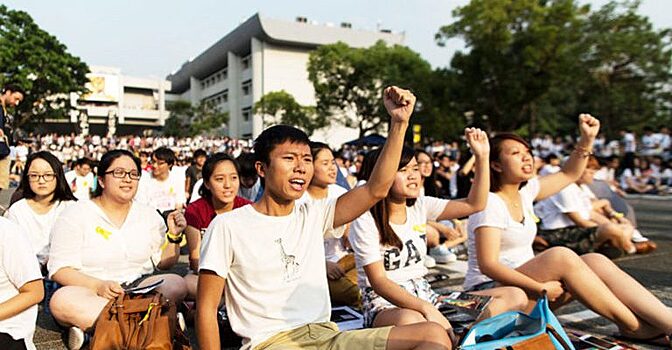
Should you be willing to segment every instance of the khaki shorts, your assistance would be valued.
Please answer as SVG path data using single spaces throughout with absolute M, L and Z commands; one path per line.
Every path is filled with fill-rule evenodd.
M 386 327 L 340 332 L 336 324 L 331 322 L 309 324 L 289 331 L 278 333 L 255 347 L 254 350 L 304 349 L 346 350 L 357 349 L 383 350 L 386 349 L 388 336 L 392 327 Z
M 5 159 L 0 159 L 0 189 L 8 189 L 9 187 L 9 182 L 10 162 L 10 158 L 8 157 L 3 158 Z

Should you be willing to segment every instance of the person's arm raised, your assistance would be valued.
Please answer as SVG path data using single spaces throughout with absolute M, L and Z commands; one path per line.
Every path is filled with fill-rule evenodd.
M 416 100 L 415 96 L 409 91 L 392 86 L 385 89 L 383 96 L 385 106 L 391 118 L 391 122 L 388 137 L 374 168 L 369 180 L 363 186 L 357 187 L 340 197 L 337 202 L 335 210 L 333 228 L 349 223 L 370 208 L 377 202 L 385 198 L 393 182 L 399 163 L 403 146 L 403 141 Z
M 593 143 L 600 129 L 600 121 L 589 114 L 580 114 L 579 120 L 580 139 L 570 157 L 563 167 L 561 171 L 546 176 L 540 177 L 539 182 L 540 189 L 535 200 L 540 200 L 548 197 L 558 192 L 570 184 L 577 181 L 585 169 L 589 156 L 592 152 Z
M 482 210 L 486 207 L 490 184 L 489 165 L 489 156 L 490 148 L 487 134 L 482 130 L 475 128 L 467 128 L 465 131 L 465 136 L 469 144 L 474 155 L 475 173 L 474 180 L 467 198 L 459 200 L 452 200 L 447 203 L 441 215 L 439 215 L 438 220 L 444 220 L 463 217 L 467 216 Z

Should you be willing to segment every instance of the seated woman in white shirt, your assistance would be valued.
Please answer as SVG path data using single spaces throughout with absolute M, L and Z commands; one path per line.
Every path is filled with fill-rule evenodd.
M 433 291 L 424 276 L 428 273 L 424 263 L 426 248 L 426 229 L 428 221 L 445 220 L 469 215 L 485 207 L 489 188 L 488 159 L 489 146 L 486 134 L 478 129 L 466 129 L 465 135 L 476 157 L 476 175 L 468 197 L 460 200 L 448 200 L 419 195 L 421 177 L 413 150 L 404 148 L 395 180 L 387 197 L 353 222 L 350 235 L 350 241 L 355 253 L 358 271 L 358 282 L 363 295 L 364 322 L 367 327 L 397 326 L 429 321 L 436 322 L 451 332 L 451 325 L 438 309 L 439 295 Z M 489 317 L 508 310 L 525 308 L 527 301 L 525 294 L 518 288 L 503 287 L 475 293 L 495 297 L 482 317 Z M 370 173 L 366 166 L 376 162 L 380 152 L 376 150 L 367 154 L 361 173 L 365 176 Z
M 638 251 L 631 240 L 634 229 L 631 225 L 619 224 L 606 220 L 597 221 L 598 214 L 594 210 L 594 205 L 605 205 L 602 201 L 593 202 L 588 193 L 583 190 L 580 185 L 591 179 L 595 170 L 587 166 L 576 183 L 570 184 L 559 192 L 536 203 L 534 207 L 535 212 L 541 220 L 541 226 L 538 234 L 551 246 L 563 246 L 571 249 L 579 255 L 595 251 L 601 253 L 610 258 L 622 257 L 623 253 L 633 254 Z
M 599 121 L 589 115 L 581 115 L 578 120 L 581 138 L 561 172 L 538 178 L 534 177 L 532 156 L 527 142 L 515 134 L 501 134 L 491 139 L 490 167 L 492 178 L 491 191 L 486 209 L 471 216 L 469 220 L 469 262 L 464 286 L 468 291 L 495 285 L 516 286 L 526 291 L 530 299 L 530 307 L 545 290 L 553 307 L 557 307 L 575 298 L 592 310 L 613 322 L 618 326 L 622 335 L 640 339 L 659 337 L 669 345 L 668 335 L 672 333 L 672 313 L 667 307 L 629 275 L 621 270 L 603 255 L 594 253 L 579 256 L 568 248 L 554 247 L 535 256 L 531 246 L 536 234 L 536 225 L 532 206 L 533 202 L 550 196 L 577 180 L 582 174 L 591 150 L 593 141 L 599 130 Z
M 347 305 L 357 307 L 361 306 L 361 295 L 357 283 L 357 272 L 353 254 L 348 251 L 346 244 L 349 231 L 349 224 L 336 229 L 345 231 L 341 238 L 324 238 L 327 276 L 331 301 L 333 305 Z M 314 173 L 307 190 L 296 203 L 302 203 L 312 200 L 319 200 L 327 198 L 337 198 L 346 193 L 346 189 L 336 184 L 337 173 L 338 169 L 332 152 L 328 145 L 320 142 L 311 142 L 310 146 L 313 163 Z
M 45 151 L 41 151 L 32 154 L 28 157 L 25 170 L 22 175 L 20 189 L 24 198 L 12 204 L 5 215 L 9 219 L 21 227 L 23 232 L 27 235 L 29 241 L 45 275 L 48 256 L 50 232 L 56 219 L 64 209 L 77 200 L 72 193 L 64 175 L 62 165 L 58 159 L 50 153 Z
M 34 350 L 33 336 L 37 319 L 38 309 L 37 304 L 44 298 L 44 290 L 39 265 L 27 236 L 21 227 L 3 217 L 0 217 L 0 347 L 4 350 Z
M 48 263 L 49 277 L 63 286 L 55 292 L 50 302 L 51 311 L 57 322 L 70 328 L 68 341 L 70 349 L 78 349 L 83 345 L 83 331 L 91 331 L 100 312 L 110 299 L 116 298 L 126 288 L 139 285 L 147 285 L 162 279 L 164 283 L 156 289 L 173 302 L 180 303 L 187 293 L 186 284 L 182 277 L 174 274 L 152 275 L 156 268 L 164 270 L 173 266 L 179 258 L 179 246 L 186 223 L 184 216 L 176 210 L 167 217 L 168 228 L 159 213 L 154 209 L 133 201 L 141 174 L 140 161 L 127 150 L 114 150 L 104 154 L 98 166 L 98 188 L 92 200 L 77 202 L 65 210 L 58 218 L 53 228 L 50 255 Z

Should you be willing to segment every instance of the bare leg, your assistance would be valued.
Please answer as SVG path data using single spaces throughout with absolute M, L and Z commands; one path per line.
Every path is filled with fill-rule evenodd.
M 586 264 L 594 271 L 620 301 L 624 304 L 639 318 L 651 327 L 643 327 L 634 331 L 626 329 L 620 329 L 625 335 L 645 338 L 662 334 L 672 334 L 672 311 L 638 282 L 628 274 L 622 270 L 607 258 L 600 254 L 586 254 L 581 257 Z
M 489 318 L 508 311 L 522 311 L 527 307 L 528 301 L 527 295 L 522 289 L 515 287 L 498 287 L 481 291 L 469 292 L 472 294 L 488 296 L 494 297 L 493 298 L 484 313 L 482 313 L 477 321 Z
M 569 249 L 561 247 L 554 247 L 543 252 L 517 269 L 520 272 L 540 282 L 561 281 L 565 286 L 572 296 L 597 313 L 617 324 L 620 329 L 634 332 L 642 327 L 642 322 L 627 306 L 623 304 L 581 258 Z
M 156 290 L 162 294 L 168 299 L 173 301 L 177 304 L 181 303 L 187 295 L 187 285 L 185 281 L 181 276 L 174 274 L 163 274 L 151 276 L 141 282 L 138 286 L 144 286 L 149 285 L 159 280 L 165 280 Z
M 91 330 L 100 313 L 110 300 L 98 296 L 96 293 L 89 289 L 77 286 L 66 286 L 60 288 L 55 292 L 50 301 L 50 309 L 54 317 L 58 323 L 64 326 L 75 326 L 83 330 Z
M 392 328 L 388 336 L 386 350 L 407 350 L 411 349 L 418 350 L 447 350 L 452 348 L 451 342 L 445 330 L 438 324 L 430 322 L 423 322 L 410 325 L 401 326 Z
M 195 300 L 197 295 L 197 293 L 198 275 L 195 275 L 191 273 L 189 273 L 183 277 L 185 281 L 187 289 L 187 299 L 190 300 Z
M 420 313 L 414 310 L 399 308 L 391 308 L 379 312 L 376 316 L 371 327 L 398 326 L 427 322 L 427 319 Z

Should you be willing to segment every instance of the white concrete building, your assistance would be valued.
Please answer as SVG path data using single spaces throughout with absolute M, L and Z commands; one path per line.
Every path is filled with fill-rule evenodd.
M 262 96 L 270 92 L 284 90 L 293 96 L 301 105 L 315 105 L 314 89 L 308 78 L 307 66 L 310 51 L 321 45 L 342 42 L 357 48 L 369 47 L 381 39 L 391 45 L 403 43 L 404 35 L 393 33 L 387 30 L 377 32 L 352 29 L 348 23 L 343 23 L 339 26 L 315 24 L 299 16 L 295 22 L 265 18 L 255 14 L 198 56 L 187 62 L 166 78 L 173 84 L 168 100 L 183 99 L 195 104 L 205 101 L 211 101 L 222 110 L 229 113 L 228 134 L 233 137 L 250 138 L 257 137 L 264 127 L 261 115 L 253 115 L 252 107 Z M 337 125 L 333 125 L 315 133 L 312 138 L 336 145 L 357 137 L 358 131 Z
M 166 92 L 171 89 L 171 82 L 161 79 L 154 79 L 128 76 L 122 74 L 119 68 L 97 66 L 90 66 L 89 81 L 86 86 L 90 92 L 81 95 L 71 94 L 71 106 L 70 121 L 56 120 L 47 121 L 53 124 L 60 123 L 61 131 L 80 131 L 86 134 L 90 133 L 102 135 L 115 135 L 139 134 L 148 129 L 156 129 L 162 127 L 170 114 L 165 107 Z

